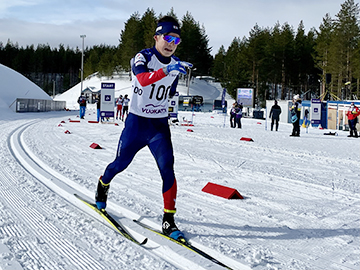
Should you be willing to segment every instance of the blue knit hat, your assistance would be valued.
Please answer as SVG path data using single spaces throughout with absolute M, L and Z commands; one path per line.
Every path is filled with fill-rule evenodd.
M 158 35 L 170 33 L 175 33 L 179 35 L 180 36 L 181 34 L 180 27 L 176 24 L 172 22 L 159 22 L 157 25 L 156 31 L 156 35 Z

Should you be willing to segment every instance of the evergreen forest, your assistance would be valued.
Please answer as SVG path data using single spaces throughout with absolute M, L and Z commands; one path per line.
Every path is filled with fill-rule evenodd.
M 205 28 L 188 11 L 182 18 L 178 18 L 173 9 L 166 13 L 180 20 L 182 39 L 175 54 L 181 59 L 195 64 L 191 76 L 212 76 L 235 98 L 237 88 L 253 88 L 256 94 L 255 102 L 257 106 L 265 106 L 265 100 L 274 99 L 291 99 L 293 94 L 300 94 L 304 99 L 319 98 L 326 100 L 360 99 L 360 39 L 359 4 L 352 0 L 345 0 L 335 17 L 325 14 L 317 30 L 314 26 L 306 33 L 303 21 L 295 28 L 287 23 L 282 24 L 276 23 L 271 27 L 262 27 L 256 24 L 249 32 L 249 37 L 235 37 L 228 48 L 221 47 L 213 56 Z M 34 82 L 51 96 L 55 87 L 55 93 L 61 93 L 69 89 L 80 81 L 81 49 L 65 47 L 62 43 L 56 48 L 52 48 L 47 44 L 20 46 L 9 39 L 6 44 L 0 43 L 0 63 L 17 71 Z M 157 20 L 165 14 L 156 15 L 153 9 L 148 8 L 144 14 L 135 13 L 125 22 L 124 29 L 119 32 L 119 43 L 116 47 L 104 44 L 84 48 L 84 77 L 95 73 L 99 76 L 110 76 L 115 72 L 128 72 L 130 68 L 130 60 L 139 50 L 154 46 L 154 32 Z

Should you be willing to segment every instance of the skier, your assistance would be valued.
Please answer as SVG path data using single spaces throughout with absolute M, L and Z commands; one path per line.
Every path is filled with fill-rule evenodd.
M 275 122 L 276 130 L 277 131 L 278 131 L 279 123 L 279 116 L 281 113 L 281 108 L 278 104 L 277 99 L 276 101 L 275 99 L 274 104 L 271 108 L 269 116 L 270 119 L 271 117 L 271 131 L 273 131 L 273 128 Z
M 123 107 L 122 120 L 123 121 L 124 121 L 125 113 L 127 118 L 128 114 L 129 106 L 130 99 L 129 99 L 127 94 L 126 94 L 123 99 L 122 101 Z
M 346 114 L 348 118 L 348 122 L 350 131 L 350 135 L 347 136 L 350 137 L 358 137 L 357 128 L 356 130 L 356 125 L 358 121 L 358 118 L 356 118 L 360 115 L 360 111 L 358 107 L 356 106 L 355 106 L 354 102 L 352 102 L 349 109 Z
M 289 109 L 291 112 L 291 120 L 293 124 L 293 130 L 291 135 L 289 136 L 294 136 L 299 137 L 300 135 L 300 118 L 302 105 L 302 101 L 299 95 L 295 95 L 293 98 L 293 104 L 291 108 Z
M 158 21 L 155 36 L 155 46 L 141 51 L 131 60 L 133 97 L 130 106 L 130 113 L 126 119 L 125 126 L 120 137 L 117 153 L 115 160 L 106 167 L 104 174 L 100 177 L 95 198 L 98 209 L 105 209 L 111 180 L 128 166 L 138 151 L 147 145 L 156 160 L 163 182 L 163 191 L 164 210 L 162 226 L 163 233 L 175 239 L 184 237 L 183 233 L 176 226 L 174 220 L 177 186 L 173 167 L 174 161 L 170 130 L 168 124 L 168 96 L 175 96 L 179 73 L 186 74 L 186 67 L 193 67 L 190 63 L 180 61 L 173 55 L 180 41 L 180 29 L 178 21 L 170 16 L 166 16 Z
M 80 118 L 83 119 L 84 119 L 84 117 L 86 109 L 86 103 L 87 101 L 85 96 L 83 95 L 85 94 L 81 94 L 80 98 L 79 96 L 77 103 L 78 102 L 80 106 Z

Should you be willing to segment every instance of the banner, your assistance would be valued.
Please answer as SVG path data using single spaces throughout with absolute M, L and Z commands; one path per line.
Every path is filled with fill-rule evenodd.
M 226 88 L 223 89 L 221 104 L 223 109 L 224 107 L 225 109 L 226 104 L 225 100 L 226 94 Z
M 239 104 L 243 103 L 241 104 L 245 107 L 252 107 L 253 105 L 253 89 L 251 88 L 239 88 L 237 89 L 238 91 L 237 101 Z

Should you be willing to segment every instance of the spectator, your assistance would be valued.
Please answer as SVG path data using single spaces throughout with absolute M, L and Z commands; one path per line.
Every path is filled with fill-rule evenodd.
M 355 106 L 354 102 L 352 102 L 349 109 L 346 114 L 348 118 L 348 122 L 350 131 L 350 135 L 347 136 L 350 137 L 358 137 L 357 128 L 356 130 L 356 125 L 358 122 L 358 118 L 356 118 L 360 115 L 360 111 L 358 107 L 356 106 Z
M 125 113 L 127 118 L 128 115 L 128 112 L 130 99 L 129 99 L 127 94 L 126 94 L 123 99 L 122 104 L 123 104 L 123 108 L 122 121 L 124 121 Z
M 236 110 L 237 102 L 236 102 L 232 104 L 232 107 L 230 111 L 230 124 L 231 128 L 235 128 L 236 124 L 236 112 L 235 112 Z
M 274 104 L 271 108 L 269 118 L 271 118 L 271 131 L 273 131 L 273 128 L 275 122 L 276 131 L 278 131 L 279 123 L 279 117 L 281 113 L 281 108 L 278 104 L 277 99 L 276 101 L 275 99 Z
M 241 103 L 240 105 L 238 104 L 235 108 L 235 114 L 236 112 L 235 120 L 236 124 L 235 122 L 235 128 L 237 124 L 238 128 L 242 128 L 241 121 L 242 115 L 242 111 L 243 107 Z
M 124 96 L 120 95 L 116 102 L 117 107 L 116 118 L 117 119 L 122 119 L 122 113 L 123 101 L 123 97 Z M 119 115 L 120 113 L 120 117 Z
M 302 101 L 299 95 L 295 95 L 293 99 L 293 104 L 291 108 L 289 109 L 291 113 L 291 120 L 293 124 L 293 130 L 291 135 L 289 136 L 294 136 L 299 137 L 300 135 L 300 118 L 302 105 Z
M 86 109 L 86 105 L 87 101 L 86 98 L 83 93 L 82 93 L 80 97 L 79 97 L 77 102 L 79 103 L 80 107 L 80 118 L 83 119 L 84 119 L 84 117 Z

